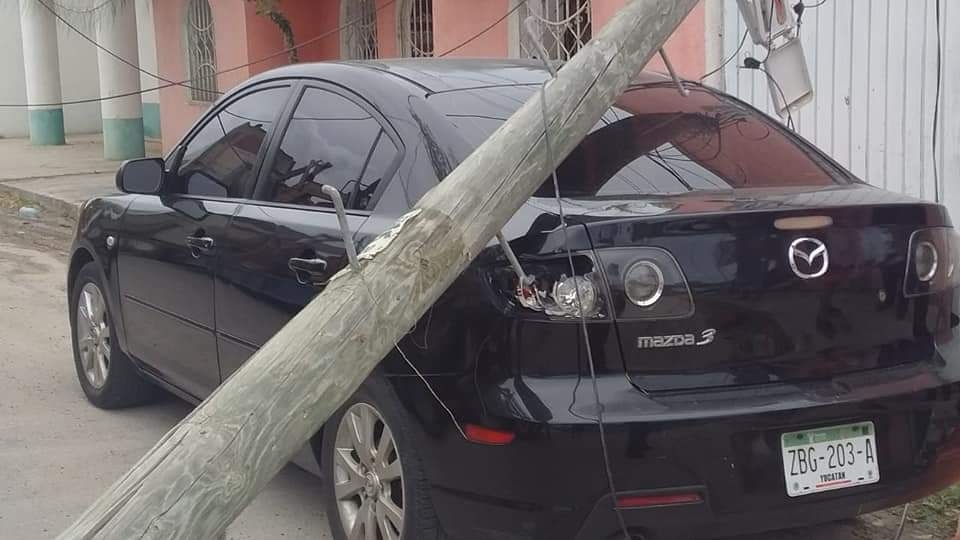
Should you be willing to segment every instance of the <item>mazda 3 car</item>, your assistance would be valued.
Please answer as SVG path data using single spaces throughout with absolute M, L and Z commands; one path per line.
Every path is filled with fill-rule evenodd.
M 622 539 L 622 523 L 633 538 L 714 537 L 841 519 L 910 501 L 954 483 L 960 471 L 958 297 L 960 241 L 943 206 L 871 187 L 780 124 L 733 97 L 689 81 L 686 98 L 669 78 L 647 73 L 641 74 L 557 169 L 557 190 L 549 178 L 502 229 L 518 266 L 494 240 L 407 334 L 378 368 L 311 440 L 311 455 L 322 471 L 324 504 L 336 539 Z M 541 65 L 521 60 L 415 60 L 299 64 L 260 74 L 219 99 L 165 158 L 129 161 L 118 171 L 118 193 L 83 204 L 69 267 L 68 292 L 75 361 L 81 387 L 92 404 L 108 409 L 142 404 L 162 388 L 194 403 L 206 398 L 348 264 L 347 241 L 361 250 L 408 211 L 540 88 L 549 75 Z M 342 200 L 346 225 L 341 229 L 334 200 Z

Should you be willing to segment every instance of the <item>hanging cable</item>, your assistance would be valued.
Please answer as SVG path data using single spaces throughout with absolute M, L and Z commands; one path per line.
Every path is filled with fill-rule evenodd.
M 707 78 L 720 71 L 728 64 L 735 59 L 738 54 L 740 53 L 744 46 L 749 33 L 749 31 L 745 30 L 737 48 L 730 56 L 719 65 L 699 78 L 699 82 L 703 82 Z
M 901 540 L 901 539 L 905 526 L 908 515 L 910 504 L 906 503 L 903 508 L 900 521 L 893 540 Z
M 941 9 L 940 0 L 935 0 L 935 20 L 937 45 L 936 64 L 936 76 L 934 109 L 932 125 L 932 149 L 935 202 L 941 202 L 941 194 L 937 156 L 937 146 L 939 115 L 939 104 L 941 96 L 942 64 L 942 40 L 940 27 L 941 21 Z
M 801 27 L 803 15 L 806 9 L 814 9 L 818 8 L 824 4 L 828 0 L 821 0 L 815 4 L 806 4 L 801 1 L 796 3 L 793 7 L 793 10 L 796 15 L 797 24 L 798 32 Z
M 541 60 L 552 77 L 543 82 L 539 90 L 541 109 L 541 117 L 544 133 L 544 143 L 548 165 L 551 169 L 551 175 L 567 259 L 572 277 L 576 275 L 575 266 L 571 249 L 567 221 L 565 216 L 555 164 L 555 158 L 549 133 L 549 125 L 546 93 L 545 89 L 548 83 L 557 77 L 557 69 L 549 62 L 545 47 L 537 33 L 537 18 L 530 16 L 524 22 L 525 30 L 540 54 Z M 596 411 L 595 421 L 598 427 L 603 463 L 614 512 L 623 535 L 624 540 L 630 540 L 629 530 L 617 502 L 617 491 L 610 458 L 603 418 L 603 409 L 585 314 L 582 305 L 579 286 L 575 286 L 576 299 L 585 351 L 591 378 Z
M 86 34 L 63 17 L 52 7 L 44 0 L 36 0 L 40 5 L 54 16 L 58 20 L 86 41 L 90 43 L 96 48 L 102 51 L 120 62 L 137 71 L 160 81 L 187 88 L 201 90 L 201 89 L 190 86 L 182 82 L 172 81 L 150 71 L 143 69 L 137 64 L 127 60 L 116 53 L 108 49 Z
M 362 18 L 358 17 L 354 19 L 320 34 L 305 41 L 248 62 L 215 72 L 213 76 L 217 76 L 233 72 L 254 65 L 265 62 L 274 58 L 304 47 L 335 34 L 360 22 Z M 137 91 L 107 96 L 49 103 L 25 104 L 0 104 L 0 108 L 55 107 L 99 102 L 122 98 L 180 85 L 184 83 L 192 82 L 192 79 L 185 79 Z M 389 6 L 395 4 L 397 0 L 388 0 L 375 9 L 375 13 L 385 9 Z M 479 36 L 473 36 L 472 40 Z
M 765 74 L 769 82 L 773 84 L 780 97 L 787 115 L 787 120 L 786 124 L 789 129 L 796 132 L 796 128 L 791 110 L 787 102 L 785 94 L 777 80 L 763 67 L 760 61 L 751 57 L 745 58 L 744 65 L 738 69 L 749 69 L 759 71 Z
M 429 381 L 403 351 L 398 341 L 394 341 L 394 348 L 400 355 L 406 364 L 424 385 L 434 399 L 450 418 L 456 430 L 464 440 L 469 440 L 460 422 L 452 410 L 443 400 L 431 385 Z M 499 24 L 523 5 L 528 0 L 522 0 L 517 5 L 495 21 L 465 41 L 437 56 L 443 57 L 467 45 Z M 358 272 L 358 275 L 373 303 L 378 315 L 382 316 L 383 314 L 379 301 L 374 295 L 362 274 Z M 432 307 L 428 317 L 432 318 Z
M 178 81 L 170 81 L 164 84 L 136 91 L 101 97 L 62 101 L 53 103 L 21 104 L 6 104 L 0 103 L 0 108 L 58 107 L 94 103 L 138 95 L 177 86 L 191 87 L 186 85 L 194 79 L 186 79 Z M 246 63 L 218 71 L 212 75 L 217 76 L 229 73 L 273 59 L 312 44 L 331 35 L 338 33 L 362 21 L 359 17 L 298 44 Z M 444 57 L 466 46 L 491 30 L 524 5 L 529 0 L 521 0 L 519 3 L 495 21 L 466 40 L 437 56 Z M 379 12 L 394 4 L 398 0 L 389 0 L 376 8 L 374 14 Z M 146 74 L 164 81 L 169 81 L 155 74 Z M 103 48 L 98 44 L 94 43 L 99 48 Z
M 114 4 L 116 0 L 105 0 L 89 8 L 77 8 L 54 1 L 53 4 L 58 8 L 62 10 L 81 15 L 86 15 L 97 12 L 106 7 Z
M 437 57 L 444 57 L 462 48 L 501 23 L 509 16 L 517 11 L 521 7 L 526 4 L 528 0 L 520 0 L 514 7 L 509 10 L 502 16 L 473 36 L 464 41 L 441 54 L 437 55 Z
M 577 306 L 580 316 L 580 326 L 592 383 L 592 387 L 596 410 L 596 422 L 599 432 L 603 462 L 611 497 L 611 503 L 624 536 L 624 540 L 630 540 L 630 534 L 621 510 L 617 504 L 617 492 L 609 452 L 603 418 L 603 406 L 600 396 L 599 388 L 585 314 L 582 306 L 579 287 L 575 286 Z M 568 230 L 568 225 L 565 217 L 556 169 L 552 168 L 551 176 L 554 190 L 554 196 L 557 204 L 560 223 L 563 234 L 565 250 L 572 277 L 576 275 Z M 546 150 L 548 163 L 552 165 L 555 159 L 549 137 L 545 88 L 547 81 L 540 87 L 541 111 L 544 133 L 544 142 Z

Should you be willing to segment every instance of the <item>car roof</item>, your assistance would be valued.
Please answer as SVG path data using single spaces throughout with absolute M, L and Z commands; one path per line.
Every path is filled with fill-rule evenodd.
M 482 87 L 540 84 L 549 77 L 549 72 L 540 60 L 492 58 L 396 58 L 375 60 L 352 60 L 300 63 L 272 70 L 257 77 L 309 77 L 337 79 L 337 75 L 351 68 L 360 71 L 377 71 L 389 74 L 419 86 L 429 93 L 435 93 Z M 633 82 L 639 84 L 669 80 L 666 76 L 650 72 L 642 72 Z

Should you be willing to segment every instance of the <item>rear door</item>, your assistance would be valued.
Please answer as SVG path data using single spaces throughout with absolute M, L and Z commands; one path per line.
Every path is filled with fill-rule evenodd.
M 342 89 L 311 82 L 300 89 L 297 102 L 280 136 L 272 145 L 253 199 L 244 203 L 234 217 L 221 252 L 216 281 L 217 334 L 223 380 L 232 373 L 320 291 L 328 280 L 348 263 L 338 220 L 331 202 L 319 192 L 322 185 L 332 185 L 338 189 L 347 208 L 350 231 L 356 233 L 368 218 L 374 203 L 398 167 L 401 155 L 399 138 L 383 117 L 361 98 Z
M 220 383 L 215 331 L 213 270 L 228 222 L 239 207 L 238 201 L 252 189 L 258 169 L 265 155 L 272 129 L 289 96 L 289 84 L 256 87 L 218 106 L 188 135 L 168 165 L 163 196 L 138 196 L 124 216 L 125 235 L 118 240 L 118 261 L 121 302 L 128 352 L 145 364 L 159 376 L 195 397 L 203 398 Z

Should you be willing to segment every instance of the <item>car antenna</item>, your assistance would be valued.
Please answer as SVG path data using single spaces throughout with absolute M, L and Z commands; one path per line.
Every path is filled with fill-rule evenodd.
M 674 68 L 664 48 L 659 48 L 659 54 L 671 78 L 676 85 L 681 96 L 685 97 L 689 96 L 690 92 L 684 85 Z
M 539 54 L 542 62 L 552 76 L 541 84 L 539 92 L 547 163 L 551 170 L 551 174 L 566 254 L 572 276 L 576 275 L 572 252 L 570 246 L 567 222 L 564 215 L 562 201 L 556 169 L 553 165 L 555 158 L 549 134 L 549 121 L 547 117 L 546 96 L 546 88 L 549 82 L 557 77 L 557 69 L 551 62 L 542 41 L 542 35 L 539 31 L 537 18 L 532 15 L 524 20 L 525 31 Z M 596 411 L 596 423 L 598 428 L 605 472 L 614 512 L 623 535 L 624 540 L 630 540 L 631 536 L 617 501 L 617 492 L 609 452 L 603 418 L 603 406 L 600 398 L 599 387 L 586 321 L 586 316 L 582 307 L 579 287 L 574 287 L 583 340 L 590 372 Z M 581 373 L 578 368 L 578 378 Z
M 324 184 L 320 190 L 332 200 L 338 220 L 349 263 L 353 271 L 359 273 L 360 267 L 355 245 L 352 234 L 349 228 L 344 205 L 340 192 L 334 187 L 328 184 Z

